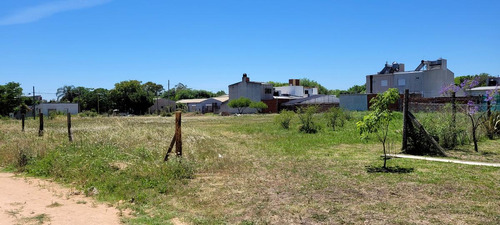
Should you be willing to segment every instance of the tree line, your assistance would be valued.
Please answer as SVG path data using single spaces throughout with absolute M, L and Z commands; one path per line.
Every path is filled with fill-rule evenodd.
M 225 95 L 225 91 L 221 91 L 214 93 L 209 91 L 192 89 L 181 83 L 177 84 L 171 90 L 165 90 L 163 85 L 155 83 L 150 81 L 145 83 L 137 80 L 129 80 L 116 83 L 113 89 L 109 90 L 102 88 L 95 89 L 82 87 L 64 86 L 58 89 L 56 94 L 59 102 L 79 103 L 81 110 L 92 110 L 100 112 L 106 112 L 111 113 L 113 109 L 118 109 L 119 111 L 134 114 L 143 114 L 147 113 L 149 107 L 153 106 L 155 98 L 163 98 L 175 101 L 182 99 L 207 98 Z
M 172 100 L 215 97 L 226 94 L 223 90 L 215 93 L 209 91 L 192 89 L 181 83 L 177 84 L 171 90 L 165 90 L 163 85 L 155 83 L 150 81 L 145 83 L 137 80 L 129 80 L 116 83 L 112 89 L 98 88 L 91 88 L 79 86 L 68 85 L 58 88 L 56 92 L 57 102 L 66 103 L 78 103 L 81 111 L 93 111 L 101 113 L 112 113 L 116 108 L 121 112 L 136 114 L 144 114 L 148 112 L 148 108 L 153 105 L 155 98 L 164 98 Z M 41 103 L 38 101 L 34 102 L 33 98 L 29 96 L 23 96 L 23 90 L 18 82 L 10 82 L 0 86 L 0 116 L 6 116 L 28 106 Z

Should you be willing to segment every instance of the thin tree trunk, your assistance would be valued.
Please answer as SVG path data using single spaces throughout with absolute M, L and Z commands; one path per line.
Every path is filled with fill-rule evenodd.
M 384 158 L 384 163 L 383 167 L 385 170 L 386 166 L 387 157 L 386 152 L 385 141 L 381 144 L 383 144 Z
M 477 126 L 475 122 L 474 121 L 473 116 L 469 114 L 470 120 L 471 118 L 472 128 L 472 134 L 473 138 L 474 146 L 475 151 L 478 152 L 477 140 L 476 135 Z
M 474 148 L 476 152 L 478 152 L 478 148 L 476 136 L 476 130 L 477 129 L 473 128 L 473 134 L 472 134 L 473 136 Z

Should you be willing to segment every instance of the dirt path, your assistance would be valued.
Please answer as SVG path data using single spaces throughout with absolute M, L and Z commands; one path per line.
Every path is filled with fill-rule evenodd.
M 115 208 L 96 203 L 93 199 L 83 196 L 77 191 L 61 187 L 60 185 L 49 181 L 31 178 L 19 178 L 10 173 L 0 173 L 0 224 L 53 224 L 51 225 L 66 224 L 76 225 L 85 224 L 120 224 L 119 210 Z

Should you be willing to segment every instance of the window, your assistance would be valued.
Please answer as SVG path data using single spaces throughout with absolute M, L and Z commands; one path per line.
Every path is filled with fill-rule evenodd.
M 308 95 L 309 94 L 309 90 L 305 90 L 305 94 Z
M 270 88 L 265 88 L 265 94 L 271 94 L 272 93 L 272 89 Z
M 405 86 L 406 84 L 405 83 L 405 79 L 398 79 L 398 86 Z
M 382 80 L 381 82 L 381 86 L 384 87 L 388 86 L 388 84 L 387 80 Z

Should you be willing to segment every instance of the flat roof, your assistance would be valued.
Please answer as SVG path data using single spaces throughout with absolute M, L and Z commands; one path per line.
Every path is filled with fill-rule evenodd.
M 179 100 L 175 103 L 181 103 L 185 104 L 194 103 L 199 103 L 204 101 L 208 99 L 206 98 L 202 98 L 204 99 L 185 99 Z
M 229 99 L 229 95 L 224 95 L 220 96 L 211 98 L 217 100 L 223 102 L 230 100 Z

